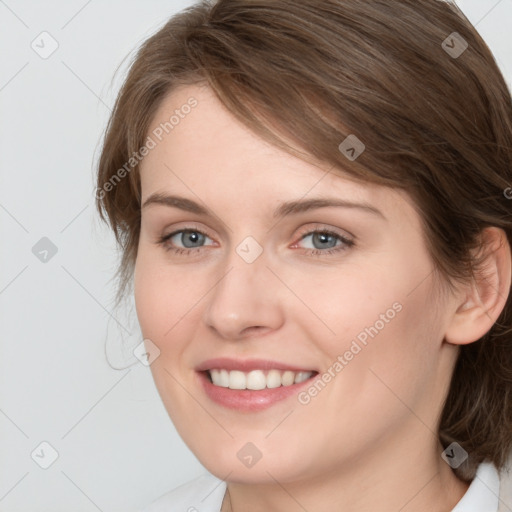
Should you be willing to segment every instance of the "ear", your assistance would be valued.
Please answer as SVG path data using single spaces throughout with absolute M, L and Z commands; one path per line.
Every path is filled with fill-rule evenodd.
M 478 340 L 488 332 L 501 314 L 510 293 L 512 268 L 511 249 L 504 231 L 496 227 L 488 227 L 483 230 L 481 234 L 483 246 L 482 253 L 486 255 L 481 266 L 481 271 L 477 272 L 476 280 L 462 288 L 457 302 L 454 303 L 455 311 L 445 333 L 445 342 L 457 345 L 464 345 Z

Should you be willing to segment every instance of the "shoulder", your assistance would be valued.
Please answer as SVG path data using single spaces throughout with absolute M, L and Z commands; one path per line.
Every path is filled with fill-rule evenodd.
M 219 512 L 226 488 L 226 483 L 211 474 L 207 473 L 196 478 L 166 493 L 155 500 L 144 508 L 139 510 L 139 512 Z

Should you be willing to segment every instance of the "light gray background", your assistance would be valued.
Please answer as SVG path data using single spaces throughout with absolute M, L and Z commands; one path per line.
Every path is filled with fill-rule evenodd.
M 89 0 L 39 2 L 23 0 L 0 0 L 0 226 L 1 232 L 0 269 L 0 512 L 35 511 L 134 511 L 174 487 L 201 473 L 203 468 L 179 438 L 159 398 L 148 368 L 138 362 L 127 348 L 142 340 L 134 311 L 113 311 L 114 285 L 112 278 L 118 258 L 112 234 L 99 222 L 94 206 L 94 175 L 102 134 L 128 62 L 122 60 L 164 23 L 169 16 L 194 2 L 188 0 L 114 1 Z M 458 3 L 488 43 L 510 86 L 512 82 L 512 0 L 465 0 Z M 32 253 L 32 247 L 45 236 L 57 247 L 57 253 L 44 264 Z M 45 30 L 59 43 L 56 51 L 44 60 L 30 47 L 33 41 L 48 50 L 52 41 L 39 35 Z M 38 466 L 51 456 L 44 440 L 58 452 L 58 458 L 47 470 Z

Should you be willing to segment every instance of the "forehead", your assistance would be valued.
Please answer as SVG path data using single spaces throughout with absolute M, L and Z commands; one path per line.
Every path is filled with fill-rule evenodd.
M 190 197 L 197 194 L 205 201 L 221 196 L 239 201 L 241 205 L 258 204 L 264 198 L 296 199 L 309 196 L 334 196 L 371 203 L 382 210 L 397 210 L 399 214 L 411 215 L 412 205 L 408 196 L 400 190 L 355 181 L 342 169 L 333 169 L 331 165 L 314 160 L 307 162 L 284 151 L 258 137 L 232 115 L 217 98 L 211 89 L 203 85 L 191 85 L 178 87 L 163 99 L 150 125 L 148 136 L 152 138 L 155 144 L 141 162 L 142 201 L 155 192 L 179 192 Z

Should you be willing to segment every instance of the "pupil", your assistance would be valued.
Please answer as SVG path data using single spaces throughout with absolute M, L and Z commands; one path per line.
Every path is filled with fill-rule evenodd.
M 325 233 L 319 233 L 321 234 L 317 234 L 318 238 L 319 238 L 321 243 L 323 244 L 327 243 L 329 238 L 333 238 L 331 237 L 333 236 Z
M 196 232 L 190 232 L 186 234 L 192 239 L 191 243 L 193 244 L 198 242 L 198 237 L 200 240 L 200 234 Z M 186 244 L 185 245 L 186 247 Z

